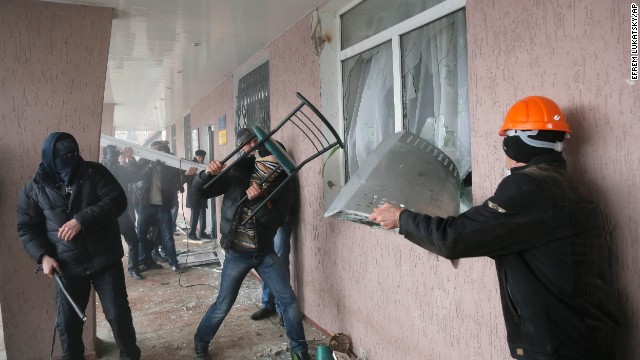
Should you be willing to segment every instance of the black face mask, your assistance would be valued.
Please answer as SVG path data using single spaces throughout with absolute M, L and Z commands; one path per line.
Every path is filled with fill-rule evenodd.
M 69 186 L 78 163 L 79 157 L 79 153 L 72 153 L 55 159 L 55 163 L 56 171 L 60 180 L 64 183 L 65 186 Z

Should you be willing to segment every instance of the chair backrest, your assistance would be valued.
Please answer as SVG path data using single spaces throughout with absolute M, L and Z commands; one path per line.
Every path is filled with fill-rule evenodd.
M 205 189 L 215 182 L 217 178 L 233 168 L 239 161 L 264 144 L 265 148 L 273 154 L 287 174 L 286 178 L 268 195 L 258 207 L 254 209 L 254 213 L 282 190 L 307 163 L 336 147 L 344 148 L 344 144 L 334 128 L 320 111 L 300 93 L 295 93 L 301 101 L 273 130 L 268 133 L 258 126 L 252 128 L 254 136 L 246 140 L 222 161 L 224 164 L 254 138 L 259 139 L 258 143 L 228 166 L 215 178 L 205 185 Z M 301 159 L 297 165 L 281 146 L 271 138 L 276 133 L 285 126 L 294 126 L 297 134 L 305 137 L 313 147 L 313 151 L 308 154 L 296 154 Z M 329 131 L 323 132 L 321 126 L 325 127 Z

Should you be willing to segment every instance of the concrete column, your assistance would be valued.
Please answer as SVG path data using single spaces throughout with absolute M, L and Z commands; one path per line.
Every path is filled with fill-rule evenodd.
M 0 178 L 0 227 L 5 232 L 0 238 L 0 298 L 7 359 L 44 359 L 49 357 L 51 339 L 55 318 L 53 295 L 53 281 L 44 275 L 34 273 L 35 264 L 22 249 L 16 230 L 16 205 L 19 192 L 27 180 L 33 176 L 41 158 L 41 144 L 46 135 L 53 131 L 65 131 L 75 135 L 79 143 L 82 156 L 87 160 L 98 160 L 98 152 L 106 69 L 113 12 L 111 8 L 72 5 L 33 1 L 3 0 L 0 4 L 0 109 L 0 162 L 3 174 Z M 85 326 L 85 341 L 88 358 L 95 357 L 95 297 L 87 311 L 88 320 Z
M 113 125 L 115 104 L 113 103 L 104 103 L 103 106 L 102 116 L 101 133 L 106 135 L 113 136 L 115 135 L 115 129 Z

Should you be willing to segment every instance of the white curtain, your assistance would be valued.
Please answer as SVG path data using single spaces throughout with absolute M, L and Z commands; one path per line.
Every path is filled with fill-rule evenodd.
M 404 118 L 405 128 L 433 143 L 446 153 L 455 162 L 462 180 L 470 170 L 470 122 L 469 118 L 466 31 L 465 11 L 461 10 L 402 36 L 402 54 Z
M 352 174 L 358 169 L 359 165 L 375 148 L 384 138 L 394 133 L 393 77 L 392 66 L 392 51 L 390 41 L 344 62 L 345 94 L 346 144 L 348 150 L 347 167 L 348 175 Z
M 403 128 L 417 134 L 436 145 L 456 163 L 461 181 L 470 171 L 470 124 L 469 119 L 466 29 L 465 13 L 463 9 L 401 36 L 401 64 L 403 79 Z M 347 148 L 347 175 L 352 174 L 380 142 L 395 131 L 394 118 L 392 56 L 391 43 L 388 42 L 343 61 L 343 72 L 345 131 L 345 140 Z

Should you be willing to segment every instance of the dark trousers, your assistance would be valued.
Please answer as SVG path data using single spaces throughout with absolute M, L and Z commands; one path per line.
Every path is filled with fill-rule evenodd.
M 139 241 L 134 224 L 131 219 L 130 215 L 126 212 L 118 218 L 119 228 L 120 226 L 120 232 L 124 238 L 128 246 L 128 271 L 133 271 L 138 269 L 139 257 Z
M 152 252 L 154 245 L 148 238 L 148 233 L 151 226 L 157 226 L 164 251 L 169 261 L 170 265 L 178 265 L 175 246 L 175 242 L 172 230 L 172 220 L 171 209 L 167 209 L 157 205 L 152 205 L 144 204 L 139 207 L 137 232 L 140 243 L 140 253 L 139 261 L 144 264 L 152 260 Z
M 196 228 L 199 221 L 200 225 L 200 230 L 199 235 L 201 236 L 205 234 L 206 226 L 206 207 L 197 205 L 192 207 L 191 206 L 190 228 L 189 235 L 196 236 Z
M 124 273 L 121 262 L 116 262 L 112 266 L 87 276 L 66 276 L 61 279 L 70 295 L 80 308 L 86 310 L 90 295 L 90 291 L 92 284 L 101 302 L 105 317 L 111 326 L 115 340 L 120 350 L 120 359 L 140 359 L 141 352 L 136 343 L 136 336 L 126 292 Z M 62 359 L 74 360 L 79 359 L 84 359 L 84 345 L 82 339 L 83 328 L 84 324 L 62 292 L 56 281 L 56 291 L 55 296 L 57 308 L 57 324 L 62 350 Z

